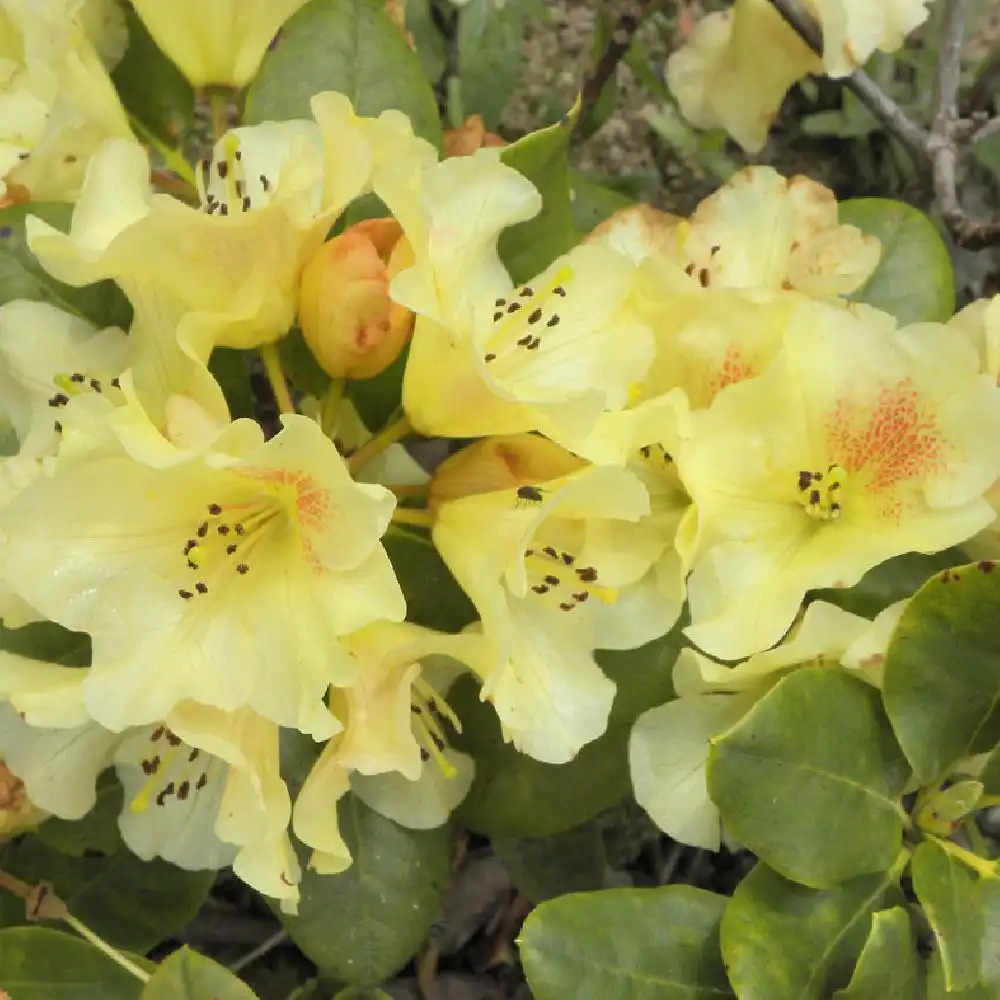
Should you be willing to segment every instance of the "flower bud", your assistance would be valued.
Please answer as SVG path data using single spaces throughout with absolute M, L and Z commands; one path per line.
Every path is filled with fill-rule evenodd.
M 536 489 L 535 485 L 566 476 L 584 467 L 587 463 L 546 438 L 530 433 L 487 438 L 468 446 L 446 460 L 439 466 L 429 487 L 428 506 L 433 512 L 443 503 L 471 495 L 521 488 Z
M 335 378 L 369 378 L 378 374 L 394 361 L 407 341 L 413 325 L 413 313 L 389 299 L 389 283 L 395 274 L 412 264 L 413 255 L 398 223 L 391 219 L 373 219 L 358 224 L 322 245 L 303 269 L 300 284 L 299 323 L 308 346 L 325 372 Z
M 484 147 L 503 146 L 507 143 L 499 136 L 486 130 L 481 114 L 475 114 L 467 117 L 463 124 L 457 128 L 445 131 L 443 137 L 443 147 L 445 157 L 465 156 L 471 155 L 479 149 Z

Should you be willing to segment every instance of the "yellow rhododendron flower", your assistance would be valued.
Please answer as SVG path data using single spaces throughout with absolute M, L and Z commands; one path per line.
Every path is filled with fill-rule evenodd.
M 738 666 L 723 666 L 690 649 L 683 649 L 674 665 L 673 680 L 678 698 L 641 714 L 630 735 L 629 756 L 635 798 L 661 829 L 680 842 L 716 851 L 721 844 L 719 812 L 708 796 L 706 774 L 710 740 L 735 725 L 760 697 L 791 670 L 801 666 L 836 665 L 851 646 L 872 627 L 869 621 L 820 601 L 808 606 L 803 617 L 787 640 L 776 648 L 757 654 Z
M 228 713 L 187 702 L 177 706 L 166 721 L 113 733 L 89 719 L 83 702 L 87 671 L 0 653 L 0 692 L 12 702 L 0 705 L 0 751 L 35 803 L 54 815 L 71 820 L 82 818 L 96 803 L 95 782 L 107 766 L 114 766 L 126 792 L 119 824 L 126 845 L 142 859 L 161 857 L 185 869 L 215 869 L 232 864 L 237 875 L 263 893 L 295 905 L 299 868 L 287 834 L 290 811 L 289 795 L 278 772 L 278 726 L 246 709 Z
M 124 332 L 115 327 L 99 331 L 87 321 L 43 302 L 16 300 L 0 306 L 0 400 L 17 436 L 22 456 L 55 455 L 60 439 L 63 411 L 73 399 L 85 394 L 99 394 L 121 399 L 119 378 L 130 360 L 131 344 Z
M 523 176 L 499 162 L 496 150 L 481 150 L 473 155 L 443 161 L 415 174 L 398 171 L 377 190 L 403 226 L 417 263 L 394 279 L 392 297 L 417 314 L 403 387 L 403 405 L 413 425 L 426 433 L 457 437 L 539 430 L 564 443 L 586 434 L 602 411 L 620 409 L 627 403 L 631 386 L 644 375 L 652 356 L 652 335 L 629 308 L 636 267 L 626 257 L 603 245 L 579 246 L 555 261 L 534 279 L 516 286 L 499 259 L 496 242 L 503 229 L 534 216 L 542 206 L 539 194 Z
M 34 216 L 27 223 L 31 248 L 54 277 L 76 286 L 111 277 L 122 287 L 135 309 L 135 328 L 157 330 L 198 348 L 204 361 L 213 346 L 249 348 L 283 337 L 295 319 L 300 269 L 323 241 L 330 226 L 351 200 L 369 189 L 379 155 L 391 160 L 410 148 L 422 148 L 403 116 L 391 111 L 374 120 L 356 117 L 346 96 L 330 92 L 312 98 L 315 121 L 270 122 L 232 130 L 216 142 L 211 160 L 202 161 L 197 172 L 201 207 L 196 209 L 166 194 L 151 194 L 147 153 L 135 143 L 108 141 L 94 157 L 68 236 Z
M 133 6 L 158 45 L 181 70 L 194 86 L 216 85 L 245 86 L 255 76 L 265 52 L 281 27 L 307 0 L 141 0 L 133 0 Z
M 492 647 L 487 665 L 470 664 L 483 678 L 482 697 L 493 702 L 507 739 L 524 752 L 548 763 L 571 760 L 582 746 L 604 733 L 615 687 L 595 663 L 593 649 L 632 649 L 666 632 L 677 618 L 681 602 L 657 567 L 671 540 L 650 513 L 650 496 L 637 476 L 622 468 L 588 466 L 543 438 L 524 435 L 488 440 L 472 446 L 442 464 L 432 484 L 433 539 L 446 563 L 481 615 L 483 635 Z
M 350 789 L 375 810 L 406 827 L 424 829 L 442 825 L 468 791 L 473 777 L 472 759 L 446 746 L 445 719 L 458 729 L 462 728 L 432 680 L 435 661 L 474 663 L 485 654 L 483 638 L 473 635 L 450 636 L 407 623 L 377 622 L 346 638 L 345 646 L 358 667 L 355 684 L 332 692 L 331 707 L 344 729 L 330 740 L 311 770 L 294 804 L 293 828 L 298 839 L 315 850 L 309 866 L 322 873 L 335 873 L 349 866 L 351 858 L 337 827 L 337 802 Z
M 681 478 L 694 503 L 693 569 L 687 587 L 693 623 L 686 632 L 704 651 L 727 660 L 748 655 L 776 643 L 791 623 L 808 589 L 853 586 L 871 566 L 908 551 L 933 552 L 963 541 L 992 520 L 992 510 L 982 496 L 1000 472 L 1000 395 L 992 378 L 981 374 L 974 351 L 943 326 L 925 324 L 899 330 L 873 309 L 850 311 L 813 302 L 802 304 L 786 332 L 782 351 L 762 376 L 730 386 L 718 394 L 709 409 L 691 415 L 691 433 L 676 457 Z
M 6 192 L 14 200 L 76 200 L 90 157 L 103 141 L 111 137 L 132 138 L 127 117 L 94 44 L 95 40 L 104 48 L 105 21 L 91 0 L 0 0 L 0 204 Z M 102 35 L 92 40 L 87 28 L 99 25 Z
M 929 0 L 804 0 L 805 9 L 817 20 L 823 32 L 823 58 L 817 57 L 767 0 L 737 0 L 731 9 L 708 14 L 697 25 L 690 41 L 668 60 L 667 81 L 686 118 L 700 128 L 723 128 L 746 150 L 759 152 L 788 89 L 803 76 L 824 72 L 832 76 L 845 76 L 864 64 L 875 50 L 894 51 L 902 45 L 906 35 L 926 19 Z
M 52 460 L 37 458 L 25 455 L 0 456 L 0 511 L 12 501 L 19 493 L 43 474 Z M 0 620 L 6 628 L 15 628 L 39 618 L 38 613 L 0 579 Z
M 215 449 L 162 469 L 141 463 L 110 442 L 73 460 L 61 459 L 53 475 L 34 482 L 0 512 L 0 578 L 42 615 L 72 630 L 91 633 L 94 661 L 83 688 L 91 717 L 113 731 L 162 720 L 179 702 L 189 699 L 229 711 L 246 705 L 265 717 L 323 739 L 331 734 L 331 719 L 322 700 L 330 683 L 352 683 L 355 669 L 336 639 L 377 619 L 401 619 L 405 603 L 380 539 L 395 507 L 392 495 L 382 487 L 354 483 L 332 443 L 304 416 L 285 416 L 283 430 L 269 441 L 252 421 L 238 421 Z

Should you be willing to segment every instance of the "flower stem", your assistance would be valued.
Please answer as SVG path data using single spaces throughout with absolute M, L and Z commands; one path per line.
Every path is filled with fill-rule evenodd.
M 332 379 L 321 401 L 320 410 L 320 418 L 321 428 L 328 437 L 334 433 L 339 419 L 341 405 L 343 401 L 346 387 L 346 379 Z
M 433 526 L 434 520 L 433 516 L 430 511 L 425 509 L 403 508 L 396 508 L 392 516 L 393 522 L 419 526 L 429 528 Z
M 297 412 L 290 394 L 276 344 L 272 343 L 261 346 L 260 351 L 266 373 L 281 414 L 291 414 Z
M 228 130 L 228 115 L 229 107 L 228 94 L 224 88 L 212 87 L 208 93 L 213 138 L 217 140 Z
M 362 446 L 348 459 L 348 467 L 352 474 L 356 474 L 363 467 L 393 444 L 410 434 L 413 429 L 407 418 L 404 416 L 385 427 Z
M 151 978 L 150 974 L 143 970 L 93 932 L 76 918 L 67 912 L 63 917 L 64 921 L 78 933 L 107 956 L 142 982 L 147 983 Z
M 129 116 L 129 121 L 131 126 L 145 144 L 153 147 L 161 157 L 167 169 L 171 171 L 186 182 L 193 191 L 197 185 L 193 169 L 180 150 L 174 148 L 162 141 L 133 116 Z

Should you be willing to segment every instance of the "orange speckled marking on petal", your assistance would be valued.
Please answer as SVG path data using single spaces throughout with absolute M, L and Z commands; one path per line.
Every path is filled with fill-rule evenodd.
M 947 446 L 941 435 L 934 413 L 925 404 L 911 380 L 905 379 L 895 385 L 882 388 L 875 403 L 867 412 L 850 401 L 842 400 L 835 405 L 827 426 L 827 442 L 830 456 L 844 467 L 849 474 L 860 474 L 868 493 L 887 494 L 905 482 L 924 478 L 942 469 Z
M 714 398 L 721 390 L 731 385 L 747 379 L 756 374 L 751 363 L 742 353 L 738 346 L 730 345 L 727 349 L 721 365 L 709 383 L 709 390 L 710 398 Z
M 277 468 L 273 469 L 240 469 L 241 474 L 263 482 L 269 485 L 291 487 L 295 492 L 297 509 L 300 521 L 307 527 L 318 530 L 324 528 L 332 506 L 331 494 L 329 490 L 318 485 L 313 477 L 301 471 Z

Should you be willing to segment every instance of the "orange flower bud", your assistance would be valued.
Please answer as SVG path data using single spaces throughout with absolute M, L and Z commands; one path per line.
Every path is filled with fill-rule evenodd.
M 464 156 L 471 155 L 477 150 L 484 147 L 503 146 L 507 144 L 501 137 L 493 133 L 486 131 L 482 116 L 478 114 L 473 114 L 466 118 L 462 125 L 458 128 L 445 131 L 443 137 L 444 157 Z
M 406 343 L 413 326 L 413 313 L 389 299 L 389 284 L 393 276 L 413 262 L 413 255 L 398 223 L 391 219 L 373 219 L 357 224 L 321 246 L 304 268 L 300 280 L 299 323 L 306 341 L 321 367 L 333 378 L 369 378 L 378 374 L 394 361 Z

